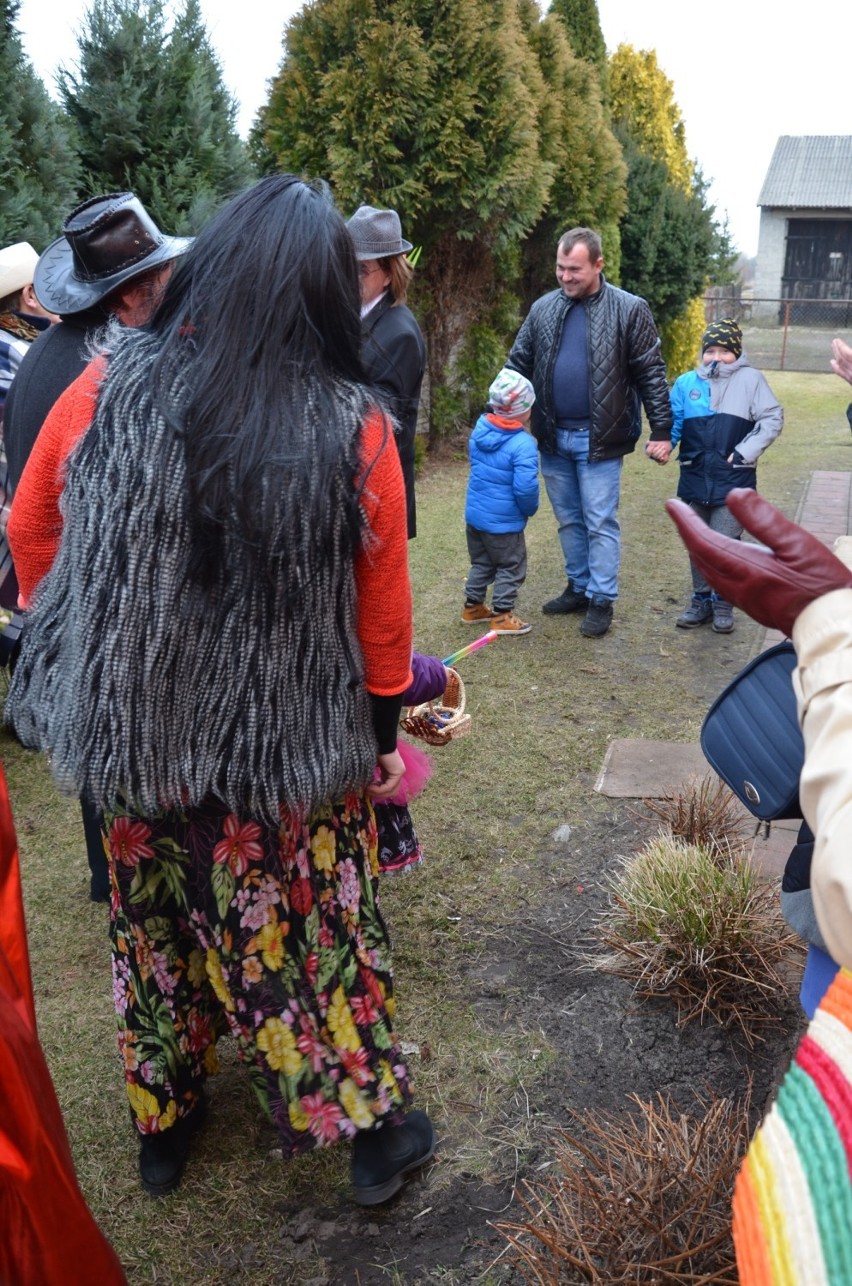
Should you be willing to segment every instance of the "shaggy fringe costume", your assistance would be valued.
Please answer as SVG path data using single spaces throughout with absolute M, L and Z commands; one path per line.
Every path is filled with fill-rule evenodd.
M 146 817 L 157 814 L 167 802 L 198 805 L 212 793 L 236 813 L 276 821 L 282 802 L 296 811 L 332 801 L 370 781 L 377 751 L 357 638 L 352 544 L 344 517 L 359 469 L 358 437 L 369 407 L 360 389 L 340 386 L 342 441 L 329 443 L 334 425 L 310 412 L 302 417 L 297 457 L 309 467 L 293 469 L 277 504 L 275 551 L 259 553 L 229 532 L 214 583 L 201 587 L 194 574 L 198 551 L 181 436 L 154 409 L 151 372 L 161 341 L 134 330 L 116 337 L 92 424 L 69 459 L 63 502 L 64 526 L 57 559 L 36 593 L 6 710 L 19 736 L 29 747 L 50 749 L 56 781 L 109 809 L 121 801 Z M 183 391 L 176 377 L 169 397 L 178 415 Z M 311 466 L 330 455 L 338 462 L 334 473 Z
M 281 435 L 292 451 L 292 466 L 281 469 L 262 546 L 239 538 L 237 518 L 208 533 L 193 508 L 180 425 L 183 388 L 173 373 L 166 417 L 156 411 L 158 338 L 132 331 L 118 338 L 103 378 L 92 424 L 75 440 L 92 403 L 69 389 L 46 425 L 69 422 L 72 448 L 62 500 L 63 528 L 56 561 L 38 585 L 8 708 L 26 743 L 48 748 L 59 783 L 87 792 L 105 807 L 112 889 L 111 931 L 114 995 L 125 1080 L 134 1124 L 142 1136 L 196 1123 L 205 1078 L 215 1067 L 215 1040 L 227 1024 L 262 1103 L 278 1128 L 285 1156 L 398 1119 L 410 1096 L 409 1076 L 392 1027 L 393 989 L 388 936 L 376 902 L 377 844 L 373 808 L 362 792 L 376 765 L 376 746 L 358 631 L 353 514 L 364 469 L 361 446 L 370 407 L 360 388 L 340 385 L 335 420 L 310 409 Z M 374 609 L 386 574 L 402 567 L 406 583 L 394 589 L 396 608 L 407 585 L 402 479 L 397 460 L 380 451 L 360 527 L 375 576 L 363 605 Z M 386 649 L 396 665 L 410 654 L 410 632 Z M 397 533 L 381 542 L 383 500 Z M 221 558 L 203 558 L 210 535 L 221 540 Z M 372 415 L 369 435 L 375 451 L 380 427 Z

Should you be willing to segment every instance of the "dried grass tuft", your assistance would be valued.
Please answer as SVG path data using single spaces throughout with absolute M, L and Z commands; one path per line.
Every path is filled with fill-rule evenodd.
M 569 1282 L 588 1282 L 600 1286 L 639 1286 L 643 1283 L 735 1286 L 738 1280 L 731 1234 L 730 1205 L 735 1176 L 749 1141 L 749 1096 L 739 1104 L 715 1097 L 698 1103 L 699 1115 L 687 1116 L 680 1113 L 661 1095 L 647 1104 L 631 1096 L 639 1112 L 621 1115 L 574 1113 L 579 1131 L 564 1134 L 556 1150 L 558 1172 L 542 1182 L 526 1181 L 517 1195 L 527 1220 L 495 1225 L 510 1244 L 513 1265 L 524 1281 L 542 1286 L 565 1286 Z
M 670 997 L 677 1006 L 680 1025 L 709 1017 L 724 1027 L 738 1027 L 750 1045 L 760 1038 L 756 1029 L 779 1021 L 788 1000 L 788 966 L 802 948 L 783 920 L 774 887 L 761 879 L 744 850 L 690 844 L 663 831 L 637 855 L 622 862 L 620 871 L 611 881 L 611 904 L 599 921 L 598 934 L 610 953 L 605 956 L 586 955 L 585 964 L 630 980 L 641 998 Z
M 692 777 L 680 788 L 665 793 L 658 799 L 646 799 L 642 801 L 645 808 L 662 822 L 674 835 L 690 844 L 697 844 L 711 850 L 725 851 L 739 843 L 754 824 L 735 795 L 714 773 L 701 777 Z

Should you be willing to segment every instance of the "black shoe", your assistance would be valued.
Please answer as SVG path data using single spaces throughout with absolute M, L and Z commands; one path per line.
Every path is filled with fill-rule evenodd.
M 161 1133 L 142 1135 L 139 1156 L 139 1170 L 142 1187 L 150 1195 L 163 1196 L 179 1187 L 188 1154 L 190 1138 L 201 1126 L 206 1116 L 206 1099 L 202 1096 L 193 1110 L 186 1116 L 179 1119 L 176 1124 Z
M 360 1205 L 371 1206 L 386 1202 L 401 1189 L 406 1175 L 425 1163 L 434 1155 L 436 1144 L 434 1128 L 427 1114 L 421 1111 L 408 1112 L 401 1125 L 385 1125 L 377 1129 L 359 1131 L 353 1142 L 352 1175 L 355 1201 Z
M 586 615 L 580 626 L 580 633 L 586 637 L 600 637 L 608 631 L 612 622 L 613 614 L 613 605 L 611 601 L 596 596 L 590 601 Z
M 587 609 L 589 601 L 584 592 L 579 592 L 573 589 L 570 580 L 564 591 L 559 596 L 544 603 L 542 610 L 543 614 L 567 614 Z

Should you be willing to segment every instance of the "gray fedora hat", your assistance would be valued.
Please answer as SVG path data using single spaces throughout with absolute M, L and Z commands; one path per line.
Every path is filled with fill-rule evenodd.
M 413 249 L 412 244 L 402 238 L 400 220 L 396 211 L 391 209 L 378 209 L 368 205 L 360 206 L 346 223 L 355 247 L 356 258 L 360 261 L 383 258 L 407 253 Z
M 44 251 L 36 265 L 33 281 L 35 293 L 42 307 L 62 316 L 84 311 L 104 299 L 116 288 L 136 276 L 183 254 L 192 242 L 192 238 L 166 236 L 158 228 L 139 199 L 131 192 L 107 194 L 90 199 L 72 211 L 63 226 L 63 234 Z

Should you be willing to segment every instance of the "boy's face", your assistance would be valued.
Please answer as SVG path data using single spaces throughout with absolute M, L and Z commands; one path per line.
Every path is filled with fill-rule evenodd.
M 738 358 L 728 349 L 713 345 L 705 349 L 702 358 L 703 364 L 708 365 L 713 362 L 717 362 L 723 364 L 733 364 Z

